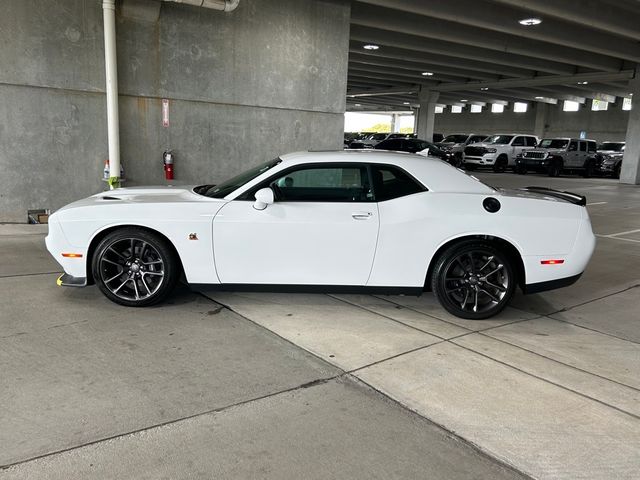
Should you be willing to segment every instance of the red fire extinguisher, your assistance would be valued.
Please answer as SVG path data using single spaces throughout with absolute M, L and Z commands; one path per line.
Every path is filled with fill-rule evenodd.
M 174 180 L 174 165 L 173 167 L 174 159 L 173 153 L 170 149 L 163 152 L 163 160 L 165 176 L 165 180 Z

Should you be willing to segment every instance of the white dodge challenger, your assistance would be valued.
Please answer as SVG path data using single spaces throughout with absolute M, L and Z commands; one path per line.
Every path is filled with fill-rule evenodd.
M 463 318 L 482 319 L 497 314 L 507 305 L 518 286 L 527 294 L 570 285 L 581 276 L 594 250 L 595 240 L 583 196 L 536 187 L 510 191 L 492 188 L 440 160 L 417 155 L 381 151 L 295 152 L 265 163 L 218 185 L 123 188 L 97 194 L 63 207 L 50 217 L 46 247 L 66 272 L 58 280 L 59 285 L 82 286 L 95 283 L 110 300 L 125 306 L 148 306 L 167 298 L 181 276 L 190 284 L 209 284 L 225 290 L 247 290 L 392 293 L 417 295 L 432 290 L 446 311 Z

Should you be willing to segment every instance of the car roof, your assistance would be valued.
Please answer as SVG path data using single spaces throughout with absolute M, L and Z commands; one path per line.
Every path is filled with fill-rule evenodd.
M 593 142 L 596 140 L 590 139 L 584 139 L 568 137 L 546 137 L 542 139 L 545 140 L 559 140 L 578 141 L 582 141 Z

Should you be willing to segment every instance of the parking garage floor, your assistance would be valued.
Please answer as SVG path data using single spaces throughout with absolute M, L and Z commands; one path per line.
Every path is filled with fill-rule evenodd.
M 147 309 L 125 309 L 106 300 L 95 287 L 63 290 L 54 284 L 59 267 L 45 252 L 43 226 L 0 225 L 0 400 L 0 478 L 280 478 L 567 478 L 636 478 L 640 469 L 640 312 L 640 189 L 607 179 L 478 173 L 489 184 L 507 187 L 539 185 L 585 193 L 598 243 L 593 260 L 581 280 L 570 288 L 529 296 L 518 295 L 502 315 L 487 321 L 468 321 L 449 316 L 428 293 L 420 297 L 353 295 L 236 294 L 181 288 L 169 304 Z

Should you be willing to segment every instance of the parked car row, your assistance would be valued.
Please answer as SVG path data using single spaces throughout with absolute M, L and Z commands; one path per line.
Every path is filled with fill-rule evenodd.
M 504 172 L 509 169 L 519 174 L 530 172 L 545 173 L 550 176 L 559 176 L 565 173 L 578 173 L 588 178 L 596 174 L 619 178 L 625 146 L 625 142 L 605 142 L 598 146 L 594 140 L 562 137 L 540 139 L 534 135 L 512 133 L 488 135 L 472 133 L 447 135 L 439 142 L 435 143 L 419 139 L 413 134 L 389 133 L 363 133 L 348 140 L 345 133 L 345 148 L 371 148 L 416 153 L 435 156 L 457 167 L 473 170 L 486 167 L 496 172 Z

